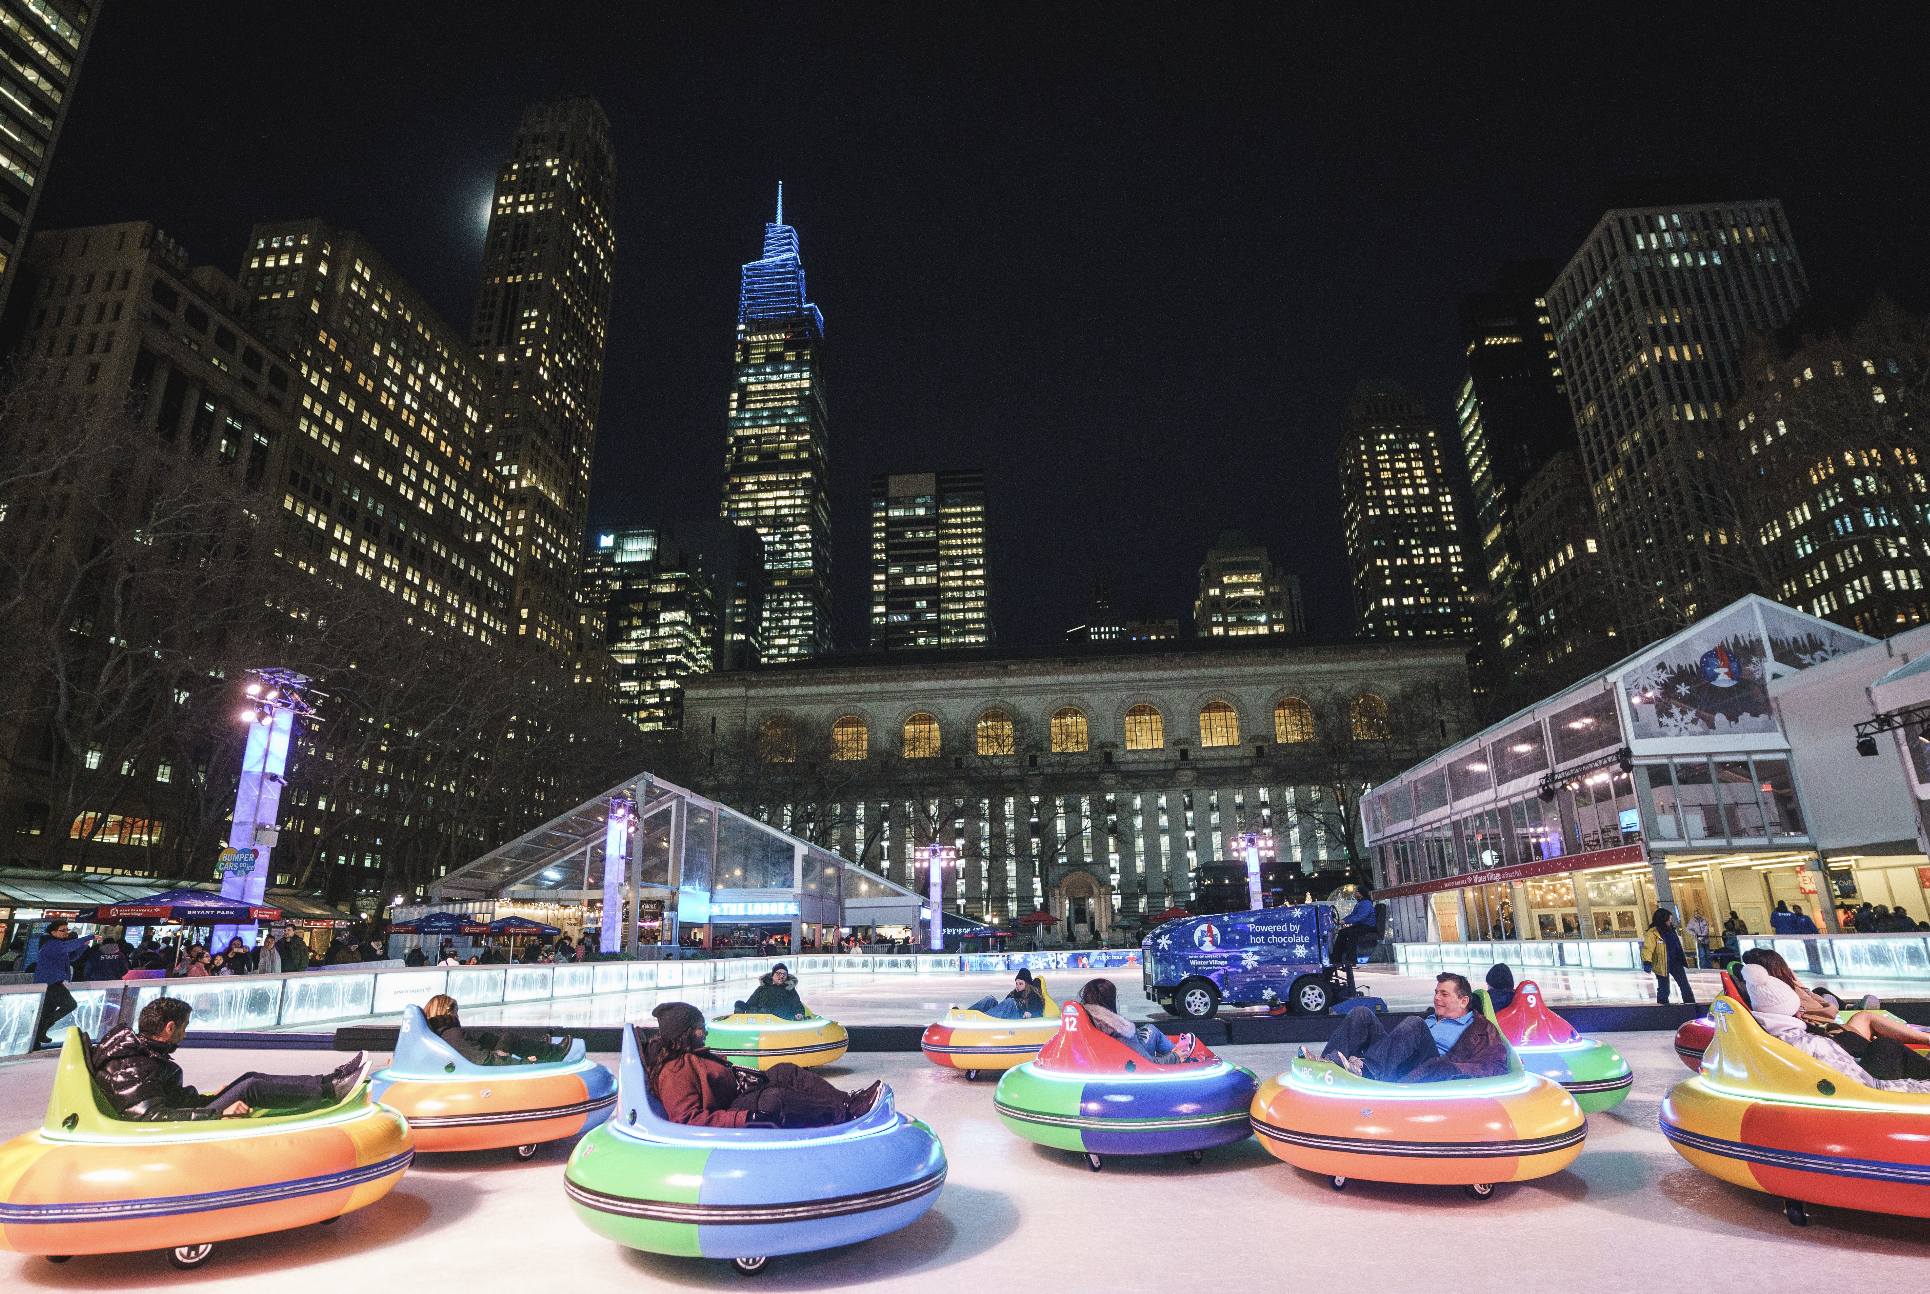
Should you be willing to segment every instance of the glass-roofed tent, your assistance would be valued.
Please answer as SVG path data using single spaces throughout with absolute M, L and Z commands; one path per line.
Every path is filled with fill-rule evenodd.
M 623 950 L 636 952 L 643 943 L 679 943 L 678 927 L 703 926 L 706 947 L 713 927 L 728 925 L 788 925 L 794 951 L 807 935 L 844 925 L 845 871 L 859 871 L 836 854 L 667 781 L 644 774 L 620 784 L 431 884 L 429 904 L 397 909 L 397 919 L 408 919 L 427 911 L 496 902 L 609 908 L 619 902 L 631 916 L 626 925 L 619 916 L 604 927 L 623 931 Z M 874 873 L 858 872 L 867 891 L 897 887 Z M 612 803 L 620 805 L 628 825 L 620 834 L 610 830 Z M 611 866 L 604 855 L 613 836 L 629 845 Z

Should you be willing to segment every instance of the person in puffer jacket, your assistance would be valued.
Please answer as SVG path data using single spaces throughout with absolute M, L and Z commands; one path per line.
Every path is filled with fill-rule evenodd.
M 207 1095 L 184 1083 L 182 1069 L 171 1057 L 185 1031 L 192 1006 L 181 999 L 163 998 L 149 1003 L 141 1012 L 138 1031 L 122 1026 L 110 1032 L 94 1050 L 95 1082 L 122 1118 L 146 1120 L 198 1120 L 249 1115 L 257 1108 L 280 1110 L 323 1108 L 345 1098 L 361 1083 L 366 1066 L 362 1052 L 328 1075 L 292 1076 L 246 1073 L 215 1095 Z
M 1080 1001 L 1096 1028 L 1117 1039 L 1146 1058 L 1160 1064 L 1182 1064 L 1190 1054 L 1194 1043 L 1193 1034 L 1184 1034 L 1177 1042 L 1151 1024 L 1137 1026 L 1117 1013 L 1117 988 L 1109 978 L 1094 978 L 1081 987 Z
M 802 1002 L 797 989 L 797 981 L 791 977 L 785 964 L 780 962 L 774 965 L 769 973 L 761 977 L 758 987 L 749 998 L 736 1004 L 736 1012 L 742 1014 L 767 1014 L 788 1020 L 804 1020 L 811 1014 Z

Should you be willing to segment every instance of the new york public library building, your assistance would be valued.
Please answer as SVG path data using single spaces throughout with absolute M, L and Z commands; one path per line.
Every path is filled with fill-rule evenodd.
M 1059 945 L 1136 942 L 1141 917 L 1193 902 L 1203 877 L 1230 860 L 1244 872 L 1245 834 L 1271 839 L 1266 886 L 1283 898 L 1318 872 L 1366 871 L 1358 807 L 1364 791 L 1475 728 L 1462 646 L 1454 643 L 1247 646 L 1156 642 L 1019 650 L 903 652 L 826 658 L 686 679 L 683 736 L 663 773 L 921 893 L 930 892 L 924 846 L 953 847 L 958 865 L 944 880 L 946 909 L 1003 926 L 1042 908 L 1058 918 L 1050 940 Z

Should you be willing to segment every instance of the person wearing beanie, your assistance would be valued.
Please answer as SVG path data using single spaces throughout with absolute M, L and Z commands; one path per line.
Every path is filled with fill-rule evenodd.
M 657 1034 L 645 1047 L 643 1062 L 648 1092 L 661 1103 L 666 1117 L 677 1123 L 719 1127 L 769 1126 L 791 1128 L 827 1126 L 860 1118 L 874 1107 L 883 1088 L 879 1081 L 855 1093 L 845 1093 L 814 1073 L 785 1061 L 763 1072 L 732 1066 L 707 1048 L 706 1021 L 701 1011 L 689 1003 L 673 1002 L 658 1005 L 652 1012 L 658 1023 Z
M 1020 968 L 1015 977 L 1013 990 L 1003 1000 L 987 995 L 971 1005 L 968 1009 L 1004 1019 L 1039 1018 L 1045 1014 L 1045 1001 L 1043 993 L 1037 986 L 1029 968 Z
M 767 1014 L 788 1020 L 804 1020 L 811 1014 L 802 1002 L 796 986 L 798 982 L 790 976 L 787 965 L 780 962 L 773 966 L 770 972 L 761 977 L 758 987 L 747 1000 L 736 1003 L 735 1011 L 742 1014 Z
M 1485 979 L 1493 1009 L 1498 1012 L 1506 1008 L 1512 1001 L 1515 994 L 1515 981 L 1511 970 L 1508 965 L 1497 963 L 1488 970 Z

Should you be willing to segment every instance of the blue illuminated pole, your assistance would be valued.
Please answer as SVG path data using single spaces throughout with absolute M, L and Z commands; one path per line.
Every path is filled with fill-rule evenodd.
M 928 880 L 930 908 L 932 912 L 929 943 L 931 951 L 938 952 L 943 950 L 944 939 L 942 925 L 943 876 L 945 867 L 956 859 L 957 851 L 955 847 L 931 845 L 925 849 L 928 861 Z
M 245 690 L 250 702 L 238 717 L 250 725 L 232 817 L 228 846 L 219 862 L 223 896 L 258 908 L 264 904 L 272 850 L 277 842 L 279 801 L 297 717 L 313 714 L 299 690 L 310 680 L 284 670 L 259 670 Z M 250 948 L 257 942 L 258 927 L 253 922 L 215 925 L 212 935 L 213 947 L 220 948 L 238 934 Z

